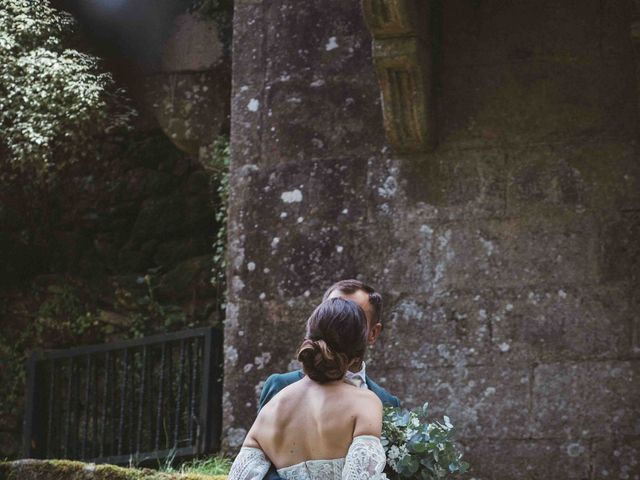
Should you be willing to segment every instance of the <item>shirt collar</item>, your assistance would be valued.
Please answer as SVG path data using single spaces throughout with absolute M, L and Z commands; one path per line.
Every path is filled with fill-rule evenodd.
M 347 378 L 351 378 L 355 376 L 358 376 L 362 378 L 363 382 L 366 382 L 366 365 L 364 361 L 362 361 L 362 365 L 360 371 L 356 372 L 351 372 L 349 369 L 346 373 Z

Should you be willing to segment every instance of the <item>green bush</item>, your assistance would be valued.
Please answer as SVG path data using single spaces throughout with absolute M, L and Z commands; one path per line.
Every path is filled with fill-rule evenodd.
M 217 227 L 216 239 L 213 245 L 214 255 L 214 265 L 212 279 L 213 284 L 224 283 L 226 272 L 226 254 L 227 222 L 229 187 L 230 145 L 228 137 L 222 135 L 216 139 L 207 155 L 204 159 L 204 167 L 210 175 L 211 181 L 215 187 L 217 196 L 215 219 L 216 219 Z
M 5 177 L 13 171 L 28 171 L 41 180 L 69 163 L 96 154 L 88 147 L 96 136 L 110 133 L 127 128 L 135 112 L 127 106 L 123 91 L 115 87 L 111 74 L 100 71 L 98 58 L 67 47 L 67 41 L 74 32 L 75 22 L 69 14 L 54 9 L 47 0 L 35 2 L 31 0 L 3 0 L 0 10 L 0 127 L 3 133 L 2 139 L 9 154 L 4 160 L 9 168 L 2 168 Z

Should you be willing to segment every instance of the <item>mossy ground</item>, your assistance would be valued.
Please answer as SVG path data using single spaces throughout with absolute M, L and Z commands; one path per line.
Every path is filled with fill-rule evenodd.
M 159 472 L 151 469 L 137 469 L 125 468 L 107 464 L 87 464 L 82 462 L 65 460 L 27 460 L 8 462 L 0 462 L 0 480 L 226 480 L 226 475 L 217 475 L 213 476 L 200 474 L 188 473 L 184 474 Z

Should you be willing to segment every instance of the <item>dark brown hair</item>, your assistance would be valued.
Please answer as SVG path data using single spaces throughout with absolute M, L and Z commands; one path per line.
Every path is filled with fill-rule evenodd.
M 369 295 L 369 302 L 372 306 L 374 311 L 376 323 L 382 323 L 382 315 L 383 303 L 381 295 L 370 286 L 358 280 L 352 279 L 345 279 L 337 282 L 327 289 L 323 297 L 323 301 L 327 299 L 333 291 L 337 290 L 347 295 L 352 294 L 359 290 L 363 291 Z
M 298 350 L 297 357 L 303 366 L 304 373 L 313 380 L 322 383 L 341 379 L 346 373 L 349 364 L 354 358 L 363 358 L 366 348 L 367 321 L 364 311 L 355 302 L 341 298 L 333 298 L 324 301 L 317 307 L 307 321 L 305 338 Z

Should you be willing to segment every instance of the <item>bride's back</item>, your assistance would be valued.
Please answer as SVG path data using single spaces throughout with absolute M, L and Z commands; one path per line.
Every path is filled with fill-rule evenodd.
M 250 435 L 269 458 L 277 469 L 311 460 L 344 458 L 355 435 L 379 435 L 379 422 L 382 406 L 380 400 L 370 391 L 356 388 L 341 381 L 319 384 L 306 377 L 301 380 L 283 389 L 261 410 Z
M 360 362 L 366 350 L 367 336 L 367 321 L 364 311 L 352 301 L 340 298 L 330 298 L 317 307 L 307 321 L 305 338 L 298 350 L 297 358 L 302 364 L 305 377 L 283 389 L 262 408 L 244 443 L 245 447 L 260 448 L 278 469 L 313 460 L 329 460 L 345 457 L 355 436 L 364 435 L 380 436 L 382 417 L 382 404 L 376 395 L 369 391 L 346 384 L 342 381 L 347 370 Z

